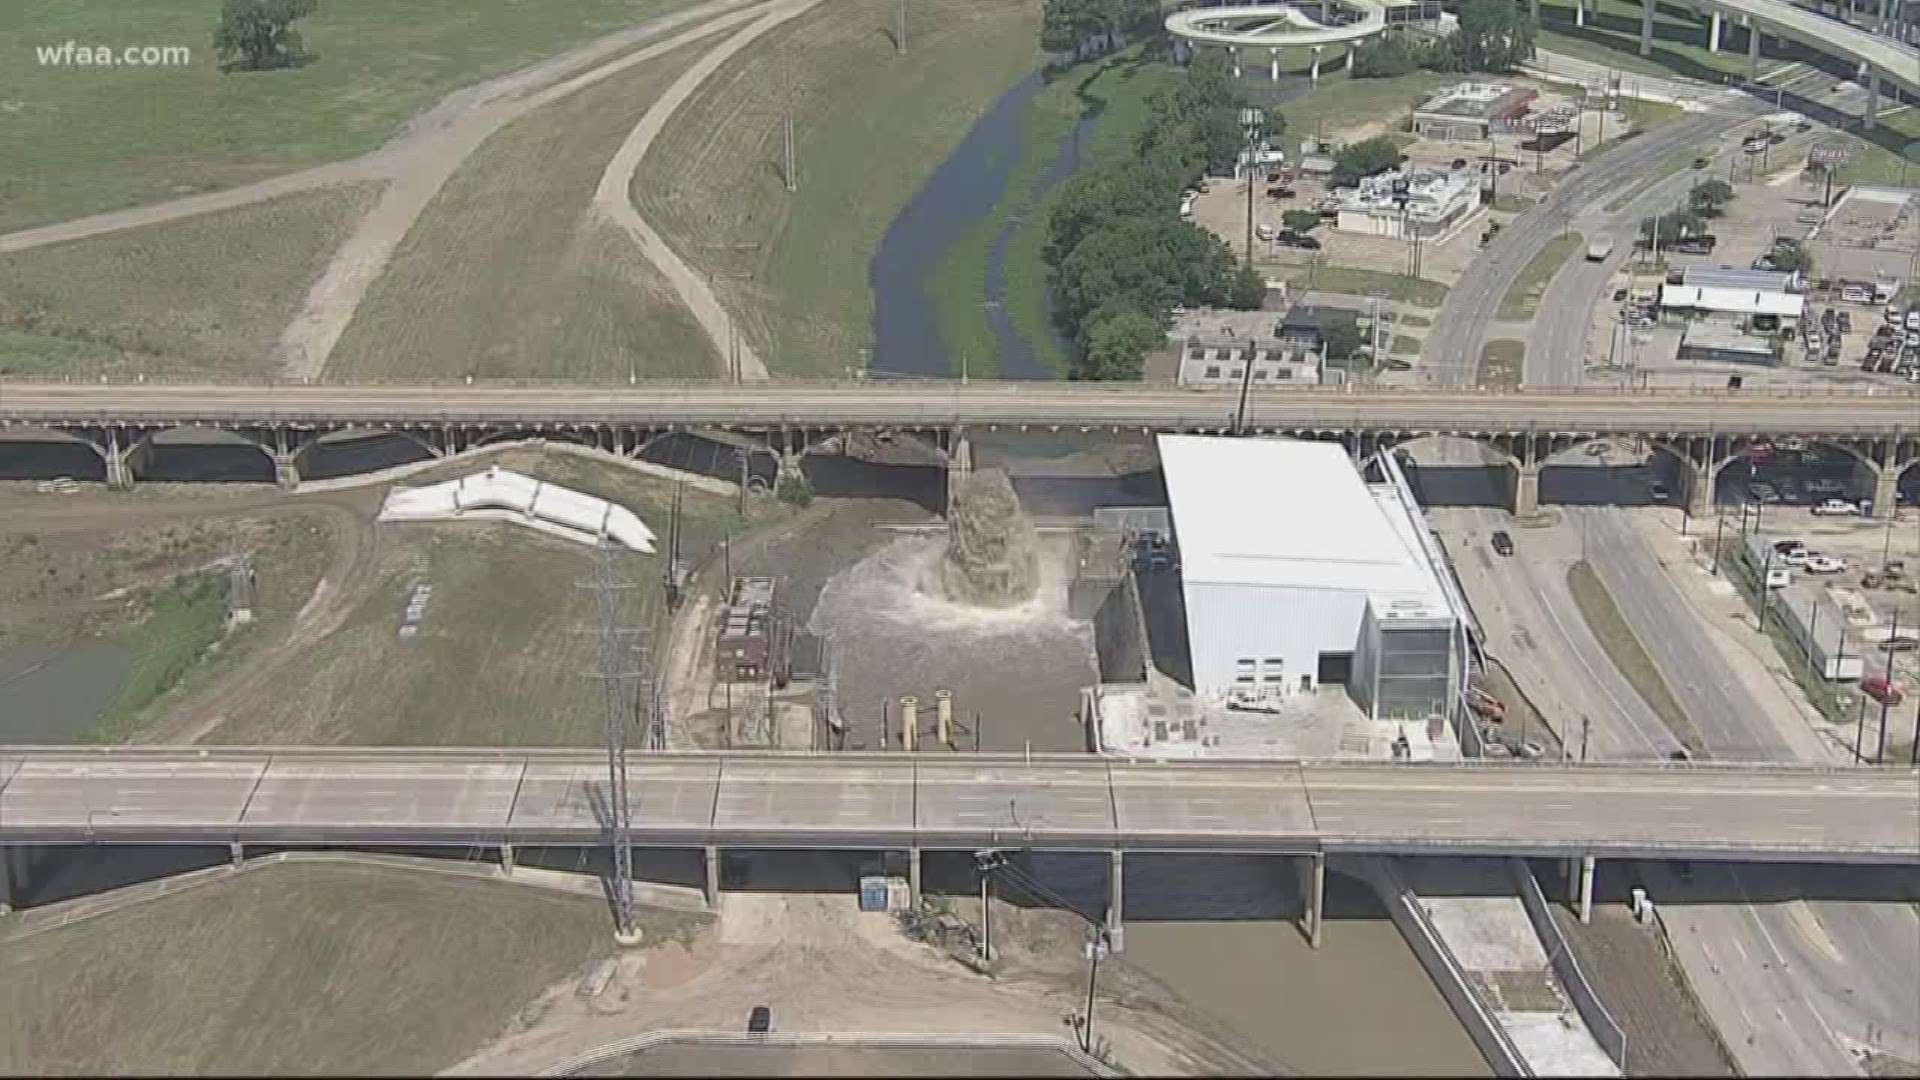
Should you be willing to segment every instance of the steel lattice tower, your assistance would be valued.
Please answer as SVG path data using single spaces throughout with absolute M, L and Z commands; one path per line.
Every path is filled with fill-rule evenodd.
M 603 538 L 597 550 L 597 578 L 591 585 L 597 594 L 601 628 L 598 670 L 594 674 L 602 681 L 608 763 L 608 826 L 613 858 L 611 887 L 617 938 L 627 940 L 636 937 L 633 906 L 630 805 L 627 780 L 626 735 L 630 705 L 627 692 L 629 680 L 639 679 L 646 690 L 634 699 L 641 711 L 652 714 L 652 690 L 646 677 L 647 651 L 644 643 L 636 652 L 637 668 L 628 670 L 625 639 L 629 633 L 646 633 L 622 628 L 621 591 L 635 586 L 619 579 L 615 550 L 611 542 Z

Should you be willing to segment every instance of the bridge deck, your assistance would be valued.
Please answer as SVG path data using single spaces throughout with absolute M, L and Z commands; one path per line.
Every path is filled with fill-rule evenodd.
M 666 846 L 707 844 L 806 848 L 1034 846 L 1077 849 L 1665 854 L 1704 857 L 1920 862 L 1920 774 L 1913 771 L 1599 765 L 1382 766 L 1338 763 L 1114 762 L 1083 757 L 676 754 L 639 758 L 628 775 L 636 842 Z M 0 752 L 0 841 L 379 843 L 595 842 L 603 833 L 607 772 L 596 751 L 146 750 L 10 749 Z

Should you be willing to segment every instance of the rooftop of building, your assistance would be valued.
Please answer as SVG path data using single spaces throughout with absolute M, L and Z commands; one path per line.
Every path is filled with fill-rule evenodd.
M 1794 276 L 1791 272 L 1758 270 L 1722 265 L 1709 266 L 1696 265 L 1687 267 L 1683 272 L 1683 283 L 1687 286 L 1757 290 L 1789 291 Z
M 1797 294 L 1776 290 L 1667 284 L 1662 286 L 1660 304 L 1669 308 L 1688 308 L 1709 311 L 1754 315 L 1762 314 L 1798 318 L 1804 313 L 1805 298 Z
M 1375 605 L 1444 616 L 1451 606 L 1420 536 L 1424 527 L 1393 484 L 1369 485 L 1340 445 L 1299 440 L 1162 435 L 1158 441 L 1185 581 L 1365 593 Z
M 1478 189 L 1478 175 L 1469 170 L 1415 168 L 1411 169 L 1393 169 L 1360 179 L 1355 187 L 1335 191 L 1339 209 L 1372 211 L 1398 209 L 1395 187 L 1404 178 L 1407 202 L 1414 213 L 1420 213 L 1423 208 L 1440 208 Z

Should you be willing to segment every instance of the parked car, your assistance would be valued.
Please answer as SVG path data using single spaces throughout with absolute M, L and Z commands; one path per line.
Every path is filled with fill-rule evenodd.
M 1649 499 L 1657 503 L 1665 503 L 1669 500 L 1670 492 L 1667 486 L 1660 482 L 1651 482 L 1648 488 Z
M 1705 157 L 1696 157 L 1692 162 L 1691 167 L 1695 169 L 1704 169 L 1708 167 L 1710 161 Z
M 1804 568 L 1807 573 L 1826 574 L 1841 573 L 1847 569 L 1847 563 L 1841 558 L 1816 553 L 1809 556 L 1805 563 Z
M 1827 498 L 1813 507 L 1811 512 L 1817 515 L 1826 516 L 1842 516 L 1855 515 L 1859 513 L 1859 507 L 1851 501 L 1839 498 Z
M 1779 503 L 1780 499 L 1776 490 L 1771 484 L 1763 482 L 1757 482 L 1748 485 L 1748 493 L 1753 501 L 1765 504 Z
M 1797 539 L 1783 539 L 1776 542 L 1772 545 L 1775 552 L 1783 554 L 1795 550 L 1805 550 L 1804 542 Z
M 1277 239 L 1280 244 L 1305 250 L 1319 250 L 1322 246 L 1321 242 L 1312 236 L 1296 234 L 1288 230 L 1283 230 L 1278 234 Z
M 1791 582 L 1791 572 L 1787 567 L 1775 566 L 1768 570 L 1766 580 L 1766 588 L 1775 589 L 1787 587 Z
M 761 1005 L 751 1009 L 746 1031 L 750 1033 L 761 1034 L 769 1033 L 771 1029 L 771 1013 L 769 1007 Z
M 1514 545 L 1510 534 L 1503 530 L 1497 530 L 1490 535 L 1490 545 L 1495 553 L 1503 557 L 1510 557 L 1514 551 Z
M 1255 232 L 1256 238 L 1262 241 L 1273 241 L 1277 235 L 1275 227 L 1270 224 L 1262 223 L 1256 227 Z
M 1874 700 L 1891 706 L 1900 704 L 1904 699 L 1905 688 L 1903 684 L 1890 680 L 1885 674 L 1873 674 L 1862 679 L 1859 684 L 1862 692 Z
M 1780 553 L 1778 562 L 1790 567 L 1804 567 L 1810 559 L 1814 557 L 1815 553 L 1803 547 Z

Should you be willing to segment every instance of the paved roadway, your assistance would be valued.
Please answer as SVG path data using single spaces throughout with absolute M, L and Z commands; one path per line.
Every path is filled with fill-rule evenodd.
M 1508 224 L 1476 259 L 1449 294 L 1421 351 L 1422 382 L 1432 385 L 1466 385 L 1474 382 L 1481 350 L 1500 303 L 1532 258 L 1563 232 L 1573 218 L 1595 206 L 1602 206 L 1637 185 L 1666 162 L 1703 144 L 1716 144 L 1721 134 L 1765 111 L 1752 100 L 1727 98 L 1711 112 L 1687 115 L 1672 123 L 1634 137 L 1577 168 L 1540 203 Z
M 774 386 L 682 384 L 611 388 L 549 385 L 399 386 L 219 386 L 0 382 L 0 424 L 308 424 L 325 426 L 424 423 L 591 425 L 613 423 L 737 427 L 1016 425 L 1098 426 L 1206 430 L 1230 425 L 1238 392 L 1165 389 L 1134 384 L 1016 383 L 782 383 Z M 1754 392 L 1568 389 L 1504 392 L 1377 387 L 1262 390 L 1254 396 L 1248 422 L 1261 428 L 1451 432 L 1551 430 L 1606 433 L 1780 433 L 1889 435 L 1913 430 L 1920 411 L 1920 390 Z
M 636 758 L 630 771 L 635 842 L 665 846 L 880 847 L 972 848 L 996 843 L 1087 850 L 1593 854 L 1920 863 L 1920 775 L 1909 771 L 1716 767 L 1508 765 L 1409 766 L 1282 762 L 1119 762 L 1082 756 L 668 754 Z M 18 842 L 219 842 L 233 839 L 278 843 L 593 842 L 603 836 L 599 806 L 607 773 L 598 751 L 153 748 L 139 751 L 0 748 L 0 839 Z

